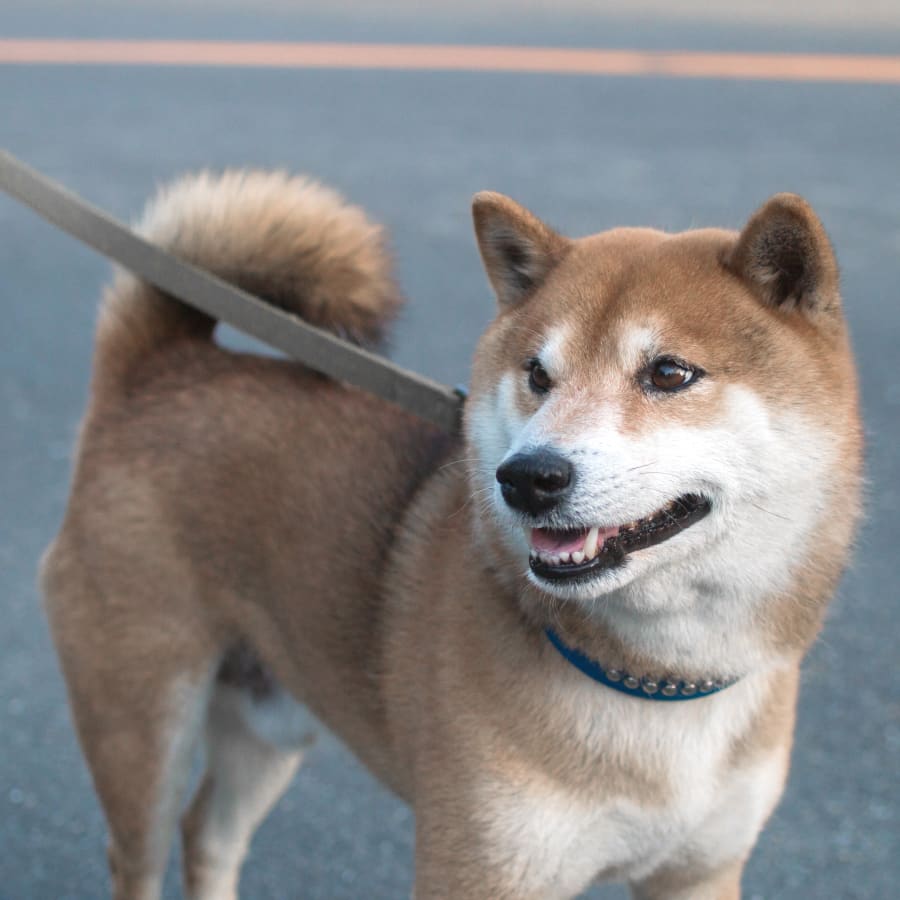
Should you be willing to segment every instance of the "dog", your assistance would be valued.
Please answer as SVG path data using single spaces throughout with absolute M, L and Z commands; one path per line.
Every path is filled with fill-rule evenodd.
M 171 842 L 181 822 L 185 893 L 195 900 L 234 898 L 252 833 L 289 783 L 304 753 L 306 709 L 346 742 L 365 766 L 414 808 L 416 900 L 573 898 L 598 879 L 625 881 L 640 900 L 722 900 L 739 897 L 742 867 L 785 787 L 802 657 L 814 639 L 849 553 L 860 508 L 861 435 L 855 374 L 831 243 L 811 207 L 797 195 L 776 194 L 737 232 L 704 228 L 675 234 L 628 227 L 570 240 L 507 197 L 485 191 L 473 199 L 475 234 L 499 311 L 476 348 L 462 437 L 449 435 L 380 399 L 316 374 L 295 361 L 231 352 L 213 341 L 215 321 L 119 271 L 101 302 L 92 384 L 65 519 L 42 564 L 42 587 L 78 735 L 110 829 L 109 861 L 116 900 L 158 899 Z M 188 177 L 162 191 L 145 213 L 140 232 L 180 256 L 321 327 L 375 347 L 401 304 L 381 229 L 329 188 L 281 173 L 234 171 Z M 192 754 L 205 745 L 205 773 L 182 814 Z

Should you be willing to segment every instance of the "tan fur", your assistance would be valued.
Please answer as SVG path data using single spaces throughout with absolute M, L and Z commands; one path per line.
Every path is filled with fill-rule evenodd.
M 630 228 L 569 242 L 505 197 L 488 193 L 476 199 L 475 216 L 482 254 L 502 307 L 476 353 L 465 441 L 456 441 L 373 397 L 319 377 L 293 362 L 229 353 L 210 341 L 213 323 L 122 273 L 107 294 L 100 320 L 94 381 L 65 521 L 43 564 L 43 587 L 80 739 L 110 826 L 112 871 L 117 899 L 157 897 L 180 800 L 178 763 L 206 723 L 210 768 L 184 821 L 186 886 L 191 897 L 232 897 L 251 831 L 283 789 L 300 756 L 252 735 L 236 712 L 242 676 L 217 677 L 223 660 L 249 646 L 278 683 L 343 738 L 369 769 L 416 807 L 416 898 L 572 897 L 595 877 L 623 878 L 646 900 L 739 898 L 740 872 L 759 827 L 716 856 L 677 845 L 654 861 L 592 856 L 575 831 L 558 858 L 544 858 L 545 839 L 527 837 L 547 816 L 580 817 L 604 835 L 603 809 L 652 824 L 689 801 L 682 774 L 669 769 L 672 750 L 721 734 L 696 789 L 714 796 L 759 776 L 769 792 L 756 813 L 761 825 L 781 790 L 791 741 L 799 660 L 814 637 L 846 555 L 858 509 L 859 438 L 855 384 L 831 251 L 818 220 L 799 198 L 775 198 L 742 233 L 702 231 L 673 236 Z M 798 410 L 831 434 L 841 462 L 821 491 L 821 539 L 802 550 L 789 585 L 760 601 L 753 637 L 778 664 L 740 672 L 681 671 L 683 677 L 744 676 L 721 695 L 684 704 L 652 704 L 596 686 L 562 660 L 542 634 L 548 623 L 587 654 L 639 675 L 665 676 L 666 665 L 572 603 L 549 597 L 522 576 L 526 565 L 505 542 L 480 490 L 476 440 L 478 403 L 513 372 L 517 415 L 528 418 L 540 406 L 522 376 L 522 361 L 538 352 L 541 337 L 562 321 L 572 330 L 553 429 L 578 435 L 605 404 L 615 404 L 629 436 L 718 416 L 725 401 L 715 384 L 745 384 L 773 410 Z M 400 303 L 378 229 L 324 188 L 281 175 L 233 173 L 185 180 L 166 191 L 146 215 L 143 231 L 178 254 L 323 326 L 365 341 L 375 340 Z M 650 321 L 663 344 L 703 357 L 710 381 L 682 404 L 657 402 L 638 391 L 623 342 L 632 323 Z M 772 254 L 791 244 L 815 268 L 779 281 Z M 612 716 L 637 733 L 671 735 L 672 743 L 634 744 L 595 724 Z M 716 829 L 722 809 L 696 811 L 697 829 Z M 239 752 L 251 755 L 259 778 L 239 780 Z M 229 792 L 241 799 L 241 817 L 227 818 Z M 252 702 L 253 678 L 242 687 Z

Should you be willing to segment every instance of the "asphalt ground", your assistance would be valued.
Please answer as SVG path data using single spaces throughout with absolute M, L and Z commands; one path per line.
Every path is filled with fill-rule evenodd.
M 812 201 L 832 235 L 842 267 L 845 300 L 861 370 L 868 448 L 869 510 L 853 566 L 839 592 L 825 632 L 805 664 L 793 768 L 786 795 L 748 865 L 744 885 L 747 898 L 886 898 L 895 896 L 900 877 L 897 800 L 900 718 L 897 668 L 900 394 L 900 89 L 896 86 L 468 73 L 21 66 L 0 66 L 0 136 L 5 147 L 121 218 L 135 215 L 154 186 L 186 170 L 237 165 L 275 166 L 316 174 L 388 224 L 409 306 L 394 339 L 394 359 L 445 382 L 464 382 L 476 338 L 494 308 L 472 239 L 468 207 L 471 193 L 486 187 L 513 195 L 570 235 L 628 223 L 674 230 L 703 225 L 737 226 L 772 192 L 794 189 Z M 109 265 L 6 199 L 0 198 L 0 719 L 0 899 L 98 898 L 107 892 L 103 821 L 76 744 L 35 586 L 36 560 L 59 524 L 66 496 L 73 443 L 86 394 L 96 302 Z M 468 41 L 535 45 L 900 53 L 900 31 L 890 27 L 845 29 L 593 18 L 583 10 L 567 19 L 482 16 L 472 20 L 397 13 L 389 19 L 277 9 L 253 15 L 202 3 L 180 11 L 73 9 L 39 2 L 0 5 L 0 33 L 5 37 L 168 37 L 303 40 Z M 323 733 L 291 790 L 259 831 L 242 883 L 246 898 L 388 898 L 409 896 L 412 867 L 412 814 L 368 777 L 338 743 Z M 622 889 L 606 887 L 586 895 L 593 898 L 623 897 Z M 167 882 L 167 897 L 179 896 L 174 867 Z

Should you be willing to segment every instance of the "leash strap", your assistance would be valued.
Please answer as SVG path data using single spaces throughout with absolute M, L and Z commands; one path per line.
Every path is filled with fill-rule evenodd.
M 465 391 L 453 389 L 404 368 L 311 325 L 210 274 L 183 261 L 142 238 L 115 219 L 29 167 L 0 148 L 0 188 L 52 224 L 176 298 L 273 346 L 318 372 L 368 391 L 453 434 L 459 430 Z

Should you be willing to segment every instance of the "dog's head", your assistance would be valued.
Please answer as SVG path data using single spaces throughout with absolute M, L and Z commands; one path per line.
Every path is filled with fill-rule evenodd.
M 504 195 L 481 193 L 474 200 L 475 227 L 486 270 L 499 302 L 499 313 L 477 348 L 466 424 L 481 542 L 544 594 L 592 607 L 600 598 L 651 609 L 679 603 L 678 585 L 721 582 L 737 593 L 761 596 L 783 590 L 814 557 L 837 556 L 832 570 L 840 571 L 855 521 L 859 444 L 854 371 L 841 309 L 836 261 L 822 225 L 805 201 L 787 193 L 770 198 L 740 233 L 709 229 L 670 235 L 647 229 L 617 229 L 577 240 L 566 239 Z

